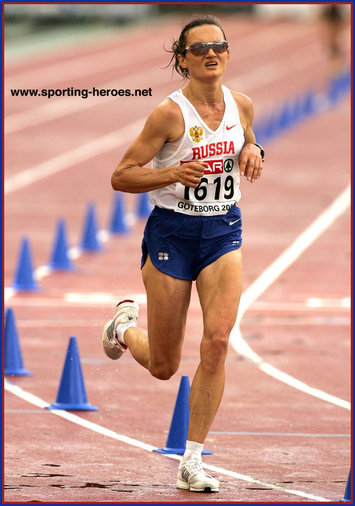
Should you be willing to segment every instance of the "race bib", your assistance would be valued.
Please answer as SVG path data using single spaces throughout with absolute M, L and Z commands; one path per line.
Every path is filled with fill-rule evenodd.
M 175 211 L 193 215 L 213 215 L 224 214 L 240 199 L 239 184 L 239 171 L 233 170 L 235 161 L 231 158 L 216 160 L 203 160 L 210 165 L 205 171 L 198 187 L 196 188 L 185 186 L 180 183 L 176 184 L 176 194 L 177 201 L 175 205 Z M 180 164 L 189 163 L 189 161 L 181 161 Z

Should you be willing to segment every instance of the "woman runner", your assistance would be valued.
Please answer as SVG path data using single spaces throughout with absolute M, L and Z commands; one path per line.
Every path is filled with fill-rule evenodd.
M 225 383 L 225 365 L 229 336 L 236 320 L 242 281 L 242 225 L 240 208 L 236 205 L 240 198 L 240 175 L 252 183 L 259 178 L 262 170 L 263 148 L 257 144 L 252 128 L 253 116 L 252 100 L 243 94 L 232 91 L 221 83 L 230 55 L 228 42 L 219 21 L 213 17 L 196 18 L 185 26 L 172 48 L 174 69 L 186 79 L 185 86 L 167 97 L 149 116 L 143 130 L 124 155 L 112 176 L 113 190 L 132 193 L 149 192 L 151 201 L 155 206 L 146 224 L 142 245 L 142 274 L 147 296 L 147 331 L 137 326 L 139 306 L 135 301 L 125 300 L 118 303 L 113 318 L 106 323 L 103 332 L 103 344 L 106 354 L 112 359 L 119 359 L 128 348 L 137 362 L 158 379 L 167 380 L 177 371 L 180 362 L 192 284 L 195 280 L 202 311 L 204 328 L 200 348 L 200 361 L 192 382 L 189 399 L 190 417 L 186 450 L 178 469 L 177 488 L 198 492 L 219 490 L 219 481 L 204 472 L 201 457 L 204 443 L 221 401 Z M 152 169 L 145 167 L 152 160 Z

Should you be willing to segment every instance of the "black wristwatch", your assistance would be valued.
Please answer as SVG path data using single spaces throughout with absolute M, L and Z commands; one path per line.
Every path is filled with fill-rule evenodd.
M 264 161 L 264 156 L 265 154 L 264 149 L 260 144 L 254 143 L 252 143 L 260 149 L 260 153 L 263 163 Z

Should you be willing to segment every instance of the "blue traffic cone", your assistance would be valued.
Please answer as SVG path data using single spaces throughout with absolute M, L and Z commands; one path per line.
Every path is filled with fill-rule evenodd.
M 5 314 L 4 337 L 4 374 L 7 375 L 30 376 L 33 374 L 24 368 L 18 335 L 15 322 L 14 314 L 12 308 L 8 308 Z
M 265 121 L 263 129 L 263 134 L 265 138 L 266 142 L 272 139 L 277 135 L 279 134 L 279 127 L 277 119 L 278 118 L 274 116 L 276 115 L 272 115 L 265 119 Z
M 338 102 L 342 95 L 342 85 L 341 80 L 338 75 L 330 81 L 328 88 L 328 99 L 331 105 L 335 105 Z
M 60 384 L 57 395 L 56 402 L 47 407 L 48 409 L 69 410 L 77 410 L 90 411 L 97 410 L 99 409 L 88 403 L 84 381 L 81 367 L 78 347 L 77 342 L 75 337 L 70 337 L 66 358 L 63 369 Z
M 351 71 L 346 72 L 342 73 L 332 79 L 329 84 L 328 89 L 328 99 L 331 105 L 335 105 L 349 90 L 351 87 Z
M 153 208 L 153 205 L 150 203 L 148 194 L 146 191 L 145 193 L 141 193 L 138 198 L 137 213 L 138 218 L 142 219 L 146 218 L 150 215 Z
M 81 244 L 81 248 L 85 251 L 93 252 L 94 251 L 102 251 L 102 246 L 100 242 L 97 237 L 98 229 L 97 225 L 96 212 L 94 204 L 89 204 L 87 210 L 82 240 Z
M 153 450 L 156 452 L 166 454 L 184 454 L 186 447 L 186 443 L 188 431 L 189 419 L 190 414 L 189 411 L 189 403 L 188 403 L 190 388 L 188 376 L 182 376 L 170 427 L 166 445 L 164 448 Z M 212 452 L 203 449 L 202 454 L 212 454 Z
M 303 113 L 302 108 L 302 101 L 300 97 L 298 95 L 294 100 L 291 107 L 293 122 L 295 125 L 298 121 L 302 120 Z
M 292 112 L 290 104 L 287 101 L 282 108 L 279 114 L 278 121 L 278 126 L 281 131 L 283 131 L 291 127 L 293 123 L 293 119 Z
M 263 128 L 260 123 L 255 123 L 253 127 L 254 134 L 256 139 L 256 142 L 263 145 L 265 142 L 265 138 L 263 130 Z
M 58 222 L 57 227 L 56 236 L 52 252 L 52 254 L 49 266 L 54 270 L 69 271 L 74 270 L 74 266 L 68 255 L 68 247 L 66 235 L 66 228 L 64 220 L 60 219 Z
M 38 285 L 34 279 L 33 270 L 32 258 L 30 246 L 28 238 L 24 237 L 21 242 L 21 246 L 14 283 L 13 283 L 12 287 L 17 290 L 30 291 L 37 291 L 40 289 Z
M 351 468 L 349 472 L 345 493 L 343 499 L 341 499 L 341 502 L 346 502 L 351 501 Z
M 125 211 L 124 198 L 122 194 L 117 191 L 114 196 L 114 201 L 113 210 L 111 218 L 110 225 L 109 229 L 111 233 L 116 234 L 126 234 L 129 230 L 129 229 L 126 223 L 126 215 Z
M 305 116 L 309 116 L 315 114 L 317 111 L 316 97 L 314 92 L 312 91 L 314 90 L 309 90 L 306 94 L 303 99 L 302 106 L 302 111 Z
M 351 90 L 351 81 L 352 73 L 351 68 L 348 68 L 342 75 L 342 81 L 344 92 L 347 92 Z

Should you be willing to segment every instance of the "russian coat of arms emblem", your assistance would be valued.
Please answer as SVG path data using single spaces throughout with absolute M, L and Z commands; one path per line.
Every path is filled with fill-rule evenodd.
M 197 143 L 203 140 L 203 128 L 200 126 L 193 126 L 195 127 L 191 127 L 189 131 L 190 136 L 193 142 L 197 142 Z

